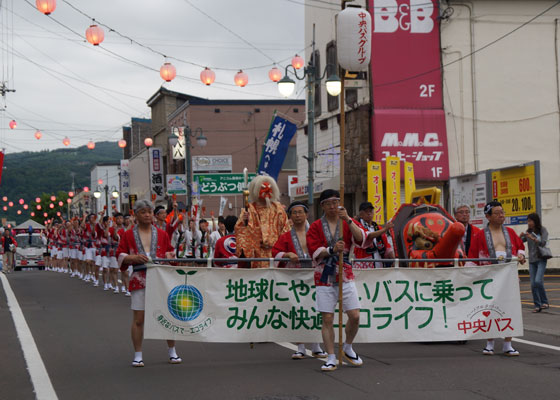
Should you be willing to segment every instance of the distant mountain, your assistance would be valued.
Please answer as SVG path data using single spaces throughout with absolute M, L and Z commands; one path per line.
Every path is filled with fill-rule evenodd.
M 55 193 L 59 191 L 71 191 L 72 179 L 71 172 L 75 173 L 74 181 L 76 188 L 82 188 L 90 185 L 90 171 L 93 166 L 99 163 L 117 163 L 122 157 L 123 152 L 118 146 L 116 142 L 96 142 L 96 147 L 90 151 L 86 146 L 70 149 L 47 150 L 38 152 L 30 152 L 10 153 L 5 156 L 0 187 L 0 217 L 20 223 L 29 218 L 29 212 L 24 210 L 21 215 L 17 215 L 17 210 L 21 208 L 17 201 L 22 197 L 28 204 L 43 193 Z M 15 205 L 6 212 L 1 208 L 8 204 L 1 199 L 5 196 Z

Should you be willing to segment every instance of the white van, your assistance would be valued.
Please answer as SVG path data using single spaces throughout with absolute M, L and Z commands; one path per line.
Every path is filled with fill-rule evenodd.
M 15 258 L 15 269 L 28 268 L 34 267 L 35 268 L 44 269 L 44 263 L 43 254 L 47 251 L 47 247 L 43 241 L 43 239 L 39 233 L 21 233 L 16 235 L 15 239 L 17 243 Z

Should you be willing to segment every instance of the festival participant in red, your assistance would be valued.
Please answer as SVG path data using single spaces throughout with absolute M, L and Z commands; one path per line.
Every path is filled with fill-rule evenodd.
M 165 231 L 158 229 L 152 225 L 153 219 L 153 206 L 149 201 L 141 200 L 135 203 L 134 209 L 138 224 L 133 228 L 126 231 L 120 241 L 117 253 L 117 258 L 121 271 L 127 269 L 131 264 L 133 268 L 133 273 L 130 280 L 129 289 L 132 293 L 131 300 L 131 308 L 133 312 L 133 319 L 131 333 L 135 354 L 132 367 L 143 367 L 142 347 L 144 327 L 146 275 L 146 263 L 155 258 L 174 258 L 174 250 L 170 243 L 169 237 Z M 182 359 L 177 354 L 175 348 L 175 341 L 168 340 L 169 353 L 169 362 L 173 364 L 181 363 Z
M 276 259 L 289 258 L 291 262 L 281 262 L 278 267 L 282 268 L 284 267 L 291 268 L 312 268 L 312 261 L 300 261 L 300 259 L 307 258 L 311 258 L 307 247 L 306 235 L 308 226 L 307 218 L 308 212 L 308 208 L 306 204 L 300 201 L 296 201 L 291 203 L 287 210 L 287 213 L 293 225 L 291 230 L 281 235 L 272 250 L 272 254 Z M 312 356 L 318 358 L 327 358 L 327 353 L 321 349 L 319 343 L 312 343 Z M 306 358 L 306 348 L 304 343 L 297 343 L 299 349 L 291 356 L 294 360 Z
M 100 270 L 102 273 L 102 277 L 104 285 L 104 291 L 107 291 L 112 288 L 109 282 L 109 264 L 108 260 L 109 248 L 109 216 L 103 216 L 100 222 L 96 225 L 97 235 L 97 242 L 96 269 L 96 275 Z M 96 283 L 94 286 L 98 286 Z M 97 274 L 96 277 L 97 280 Z
M 167 219 L 167 212 L 164 206 L 157 206 L 154 211 L 154 218 L 155 216 L 154 224 L 157 228 L 162 230 L 167 233 L 169 238 L 171 238 L 179 223 L 179 220 L 176 216 L 178 215 L 177 202 L 173 202 L 173 218 L 168 224 Z
M 125 224 L 126 218 L 120 213 L 115 214 L 115 225 L 111 228 L 116 235 L 117 240 L 115 244 L 115 248 L 118 248 L 118 244 L 120 243 L 120 239 L 124 236 L 125 231 L 127 230 L 127 226 Z M 128 290 L 128 285 L 129 281 L 128 270 L 124 270 L 126 271 L 121 271 L 121 284 L 122 282 L 121 291 L 123 293 L 125 293 L 125 296 L 130 297 L 131 294 Z M 119 268 L 115 269 L 118 273 Z M 128 220 L 130 226 L 130 217 Z M 116 250 L 115 252 L 115 261 L 116 259 Z M 118 268 L 118 261 L 117 266 Z
M 465 254 L 469 254 L 470 247 L 473 239 L 480 230 L 479 228 L 475 226 L 470 223 L 470 207 L 467 205 L 460 205 L 454 208 L 454 216 L 457 221 L 462 223 L 465 227 L 465 233 L 463 237 L 462 244 L 463 250 Z
M 486 265 L 506 262 L 513 256 L 517 256 L 521 264 L 525 264 L 525 257 L 524 244 L 514 230 L 508 227 L 504 226 L 505 218 L 505 214 L 501 203 L 497 201 L 491 201 L 485 205 L 484 210 L 485 215 L 488 221 L 488 225 L 482 230 L 477 233 L 474 237 L 469 250 L 468 258 L 496 258 L 501 259 L 497 262 L 479 261 L 478 265 Z M 512 337 L 505 337 L 503 345 L 503 353 L 507 356 L 519 356 L 519 352 L 511 346 Z M 494 339 L 489 339 L 483 351 L 484 355 L 494 355 Z
M 16 251 L 17 243 L 14 236 L 11 233 L 10 228 L 5 228 L 1 238 L 1 248 L 3 252 L 3 267 L 2 271 L 6 274 L 13 272 L 14 260 L 14 255 Z
M 95 244 L 97 239 L 96 228 L 95 230 L 96 224 L 97 215 L 93 213 L 83 217 L 82 226 L 82 233 L 85 244 L 85 253 L 84 257 L 86 264 L 86 273 L 83 279 L 87 282 L 91 280 L 95 282 L 95 273 L 94 275 L 96 252 L 96 248 Z
M 214 253 L 214 258 L 236 258 L 236 240 L 234 232 L 235 226 L 237 222 L 237 217 L 233 216 L 227 216 L 224 220 L 226 235 L 219 238 L 215 244 Z M 225 262 L 216 262 L 215 260 L 214 265 L 216 267 L 233 268 L 237 268 L 238 266 L 236 262 L 231 263 Z
M 349 217 L 346 210 L 340 206 L 340 193 L 334 190 L 328 189 L 321 193 L 319 200 L 324 213 L 322 217 L 311 224 L 306 236 L 308 250 L 316 264 L 314 275 L 316 290 L 316 307 L 322 316 L 322 332 L 323 340 L 328 356 L 327 361 L 321 366 L 322 371 L 334 371 L 337 367 L 337 361 L 334 349 L 334 313 L 338 300 L 338 255 L 343 251 L 343 292 L 342 307 L 348 318 L 345 331 L 346 335 L 343 351 L 345 360 L 355 366 L 361 366 L 364 362 L 353 350 L 352 343 L 358 331 L 360 306 L 357 290 L 354 283 L 354 276 L 348 255 L 352 245 L 363 248 L 368 245 L 366 234 L 356 221 Z M 342 236 L 340 232 L 340 220 L 342 220 Z
M 249 200 L 248 211 L 243 208 L 235 228 L 238 257 L 255 258 L 272 258 L 272 248 L 280 236 L 290 229 L 287 216 L 282 205 L 279 201 L 280 192 L 274 179 L 268 176 L 256 176 L 249 185 Z M 268 261 L 251 262 L 251 268 L 268 268 Z
M 361 259 L 370 258 L 378 260 L 385 258 L 394 258 L 394 253 L 392 247 L 387 237 L 386 232 L 393 227 L 392 222 L 388 222 L 385 226 L 381 227 L 373 220 L 374 212 L 374 208 L 371 202 L 362 202 L 359 207 L 359 222 L 364 229 L 368 232 L 368 241 L 372 241 L 371 246 L 364 249 L 357 247 L 354 248 L 354 254 L 356 259 Z M 384 263 L 380 262 L 354 262 L 353 268 L 357 269 L 378 268 L 382 268 L 386 265 L 390 267 L 391 263 Z

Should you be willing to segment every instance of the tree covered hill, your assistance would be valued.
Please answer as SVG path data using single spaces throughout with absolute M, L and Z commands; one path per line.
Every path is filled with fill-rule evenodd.
M 59 191 L 70 192 L 72 185 L 72 177 L 71 173 L 75 173 L 74 180 L 76 189 L 90 185 L 90 170 L 97 163 L 118 163 L 122 156 L 122 151 L 115 142 L 97 142 L 94 149 L 90 150 L 85 146 L 72 149 L 64 149 L 48 150 L 37 152 L 30 152 L 10 153 L 5 156 L 0 187 L 0 215 L 9 220 L 14 220 L 19 223 L 28 219 L 30 210 L 23 210 L 18 203 L 19 198 L 24 198 L 26 205 L 45 192 L 55 194 Z M 15 205 L 4 212 L 2 207 L 8 203 L 1 200 L 5 196 Z M 22 209 L 22 215 L 17 215 L 17 209 Z

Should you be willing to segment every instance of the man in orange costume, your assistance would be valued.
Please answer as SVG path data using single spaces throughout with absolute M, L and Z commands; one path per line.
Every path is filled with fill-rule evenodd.
M 249 185 L 249 204 L 247 208 L 242 210 L 240 217 L 235 227 L 237 249 L 235 254 L 239 257 L 254 258 L 272 258 L 272 248 L 281 235 L 290 230 L 287 215 L 279 200 L 280 193 L 276 182 L 270 176 L 256 176 Z M 270 264 L 265 261 L 251 262 L 251 268 L 267 268 Z

